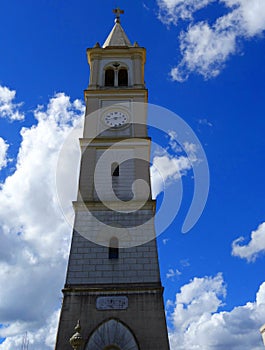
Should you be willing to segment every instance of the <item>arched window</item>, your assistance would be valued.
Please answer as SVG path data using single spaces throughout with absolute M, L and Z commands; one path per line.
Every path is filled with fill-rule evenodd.
M 119 255 L 119 243 L 117 238 L 116 237 L 112 237 L 110 240 L 109 245 L 109 259 L 118 259 Z
M 128 86 L 128 73 L 127 69 L 123 68 L 119 70 L 118 75 L 118 86 Z
M 119 175 L 119 164 L 115 162 L 116 163 L 112 163 L 111 168 L 111 173 L 113 177 L 118 177 Z
M 114 75 L 115 77 L 114 73 L 114 70 L 112 68 L 108 68 L 107 70 L 106 68 L 105 75 L 105 86 L 114 86 L 114 78 L 115 80 Z

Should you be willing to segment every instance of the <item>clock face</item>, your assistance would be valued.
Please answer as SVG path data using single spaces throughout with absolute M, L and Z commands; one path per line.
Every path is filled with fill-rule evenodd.
M 104 120 L 107 125 L 112 128 L 118 128 L 124 125 L 128 122 L 128 116 L 122 112 L 120 111 L 113 111 L 106 113 L 104 117 Z

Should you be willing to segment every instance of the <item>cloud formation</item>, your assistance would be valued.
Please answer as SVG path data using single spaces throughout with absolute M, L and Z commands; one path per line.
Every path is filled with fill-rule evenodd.
M 196 153 L 197 151 L 197 147 L 195 144 L 187 142 L 184 143 L 184 149 L 181 149 L 179 144 L 177 135 L 175 131 L 170 130 L 168 133 L 168 146 L 165 150 L 161 150 L 154 153 L 152 160 L 152 165 L 150 169 L 151 175 L 152 195 L 153 199 L 167 187 L 173 183 L 181 179 L 181 177 L 186 175 L 188 171 L 192 169 L 193 166 L 198 160 Z
M 7 155 L 7 151 L 9 146 L 5 141 L 4 139 L 0 137 L 0 170 L 6 166 L 8 161 Z
M 180 20 L 184 20 L 190 22 L 186 30 L 182 31 L 179 36 L 180 44 L 180 50 L 182 58 L 178 65 L 171 70 L 172 79 L 181 82 L 186 81 L 191 73 L 196 73 L 201 75 L 206 79 L 215 77 L 221 72 L 230 56 L 239 52 L 239 44 L 242 39 L 250 39 L 258 35 L 262 34 L 265 29 L 265 2 L 262 0 L 218 0 L 157 0 L 159 8 L 159 18 L 163 23 L 177 25 Z M 216 19 L 215 24 L 209 24 L 207 20 L 196 22 L 193 19 L 195 13 L 199 10 L 214 2 L 224 5 L 229 12 Z
M 24 114 L 19 111 L 19 107 L 21 107 L 21 103 L 15 103 L 14 100 L 16 95 L 16 91 L 15 90 L 11 90 L 7 87 L 3 86 L 0 85 L 0 118 L 6 118 L 12 121 L 17 120 L 23 120 L 24 118 Z
M 24 331 L 18 332 L 21 326 L 23 330 L 26 329 L 26 325 L 18 322 L 7 328 L 3 328 L 1 334 L 8 337 L 2 345 L 0 345 L 0 349 L 4 349 L 6 350 L 13 349 L 17 349 L 22 350 L 22 343 L 28 343 L 28 348 L 49 350 L 54 348 L 55 338 L 58 326 L 59 316 L 59 310 L 52 313 L 44 322 L 36 331 Z M 10 336 L 10 335 L 13 329 L 14 335 Z M 32 325 L 28 324 L 29 328 Z
M 249 243 L 248 243 L 244 245 L 245 238 L 241 236 L 232 243 L 232 255 L 235 256 L 245 259 L 249 262 L 254 262 L 258 257 L 260 255 L 265 253 L 265 222 L 261 223 L 256 230 L 251 232 L 251 237 Z
M 6 178 L 0 189 L 0 200 L 1 204 L 0 219 L 0 275 L 1 285 L 6 287 L 0 289 L 0 324 L 4 325 L 0 330 L 0 337 L 8 337 L 0 346 L 1 350 L 20 350 L 24 334 L 27 330 L 30 344 L 34 344 L 34 350 L 49 350 L 53 345 L 58 316 L 52 315 L 60 306 L 61 295 L 60 291 L 63 286 L 71 229 L 65 220 L 59 208 L 56 191 L 55 175 L 59 151 L 63 142 L 69 133 L 80 120 L 84 112 L 84 107 L 79 100 L 71 102 L 69 97 L 60 92 L 51 98 L 47 106 L 38 107 L 34 114 L 38 124 L 31 127 L 22 127 L 21 132 L 22 140 L 18 154 L 15 172 L 10 176 Z M 72 193 L 69 201 L 75 199 L 76 193 Z M 71 163 L 73 155 L 69 155 L 67 161 Z M 74 184 L 68 184 L 74 189 Z M 10 115 L 11 120 L 15 119 Z
M 217 0 L 156 0 L 159 7 L 159 18 L 163 23 L 167 24 L 171 24 L 177 25 L 180 20 L 193 20 L 193 14 L 197 11 L 207 6 Z
M 57 327 L 61 296 L 60 290 L 63 284 L 71 230 L 59 210 L 56 192 L 55 175 L 59 151 L 64 140 L 79 122 L 84 112 L 84 107 L 79 100 L 71 102 L 69 97 L 62 93 L 55 95 L 46 106 L 38 107 L 34 114 L 38 124 L 31 127 L 25 127 L 21 129 L 22 140 L 19 151 L 15 172 L 5 180 L 0 190 L 1 209 L 0 214 L 0 279 L 5 288 L 0 289 L 0 324 L 4 325 L 0 330 L 0 337 L 8 338 L 0 346 L 0 350 L 21 350 L 22 339 L 27 331 L 30 348 L 37 350 L 49 350 L 53 348 Z M 214 277 L 197 278 L 181 288 L 173 305 L 172 319 L 173 327 L 170 333 L 171 349 L 194 349 L 211 350 L 215 349 L 246 350 L 260 350 L 258 329 L 264 320 L 265 283 L 261 285 L 255 301 L 234 309 L 230 312 L 218 311 L 224 302 L 226 288 L 221 274 Z M 173 152 L 179 150 L 174 133 L 170 133 L 170 153 L 165 162 L 166 166 L 164 170 L 166 178 L 177 181 L 182 173 L 191 169 L 186 160 L 174 160 Z M 195 144 L 185 143 L 185 150 L 193 161 L 197 161 Z M 74 159 L 79 155 L 75 153 L 68 153 L 68 158 L 64 160 L 66 169 L 70 169 Z M 74 176 L 68 188 L 73 188 L 73 192 L 66 192 L 69 201 L 75 198 Z M 179 274 L 178 270 L 168 270 L 168 279 Z
M 173 270 L 175 269 L 170 268 L 166 274 L 166 278 L 169 279 L 170 279 L 174 280 L 174 278 L 180 276 L 182 273 L 177 269 Z
M 57 93 L 46 106 L 38 106 L 34 113 L 37 124 L 30 127 L 22 127 L 20 132 L 22 138 L 16 162 L 16 169 L 10 176 L 5 179 L 0 190 L 0 198 L 2 209 L 0 213 L 0 279 L 5 288 L 0 290 L 0 322 L 3 326 L 0 330 L 0 337 L 7 338 L 0 346 L 4 350 L 20 350 L 23 339 L 27 331 L 29 343 L 36 350 L 47 350 L 53 348 L 57 325 L 57 317 L 61 296 L 60 291 L 64 281 L 66 263 L 71 229 L 59 209 L 56 187 L 56 182 L 65 183 L 65 179 L 56 179 L 56 170 L 59 153 L 62 145 L 68 136 L 76 127 L 79 131 L 74 133 L 77 138 L 81 136 L 80 121 L 84 112 L 84 105 L 78 100 L 71 102 L 69 97 L 62 93 Z M 178 180 L 191 166 L 191 162 L 185 155 L 175 158 L 172 154 L 168 159 L 157 156 L 156 162 L 163 164 L 163 175 L 167 182 Z M 64 191 L 64 199 L 67 203 L 75 199 L 76 191 L 75 186 L 76 180 L 75 176 L 71 176 L 72 183 L 67 183 L 68 191 Z M 78 155 L 76 150 L 70 150 L 65 156 L 62 152 L 59 157 L 66 156 L 63 162 L 64 168 L 68 172 Z M 169 140 L 169 149 L 171 153 L 179 150 L 174 133 L 170 133 Z M 197 150 L 194 145 L 185 142 L 184 149 L 193 160 L 192 154 Z M 2 140 L 2 165 L 6 164 L 7 143 Z M 10 108 L 9 120 L 15 120 L 12 111 L 16 114 L 15 109 Z
M 189 283 L 181 287 L 180 293 L 176 294 L 176 297 L 171 315 L 173 327 L 170 331 L 170 337 L 171 349 L 186 350 L 186 349 L 195 350 L 201 349 L 202 350 L 261 350 L 263 349 L 261 337 L 258 331 L 260 327 L 264 322 L 265 304 L 265 281 L 260 287 L 256 295 L 256 300 L 253 302 L 249 302 L 242 306 L 236 307 L 229 312 L 225 311 L 220 311 L 220 307 L 223 305 L 227 288 L 221 274 L 217 274 L 216 276 L 212 277 L 195 278 Z M 166 303 L 172 307 L 172 302 Z

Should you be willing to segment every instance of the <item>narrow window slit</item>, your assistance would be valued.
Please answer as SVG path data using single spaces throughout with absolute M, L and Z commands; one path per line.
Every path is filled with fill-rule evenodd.
M 116 237 L 112 237 L 110 240 L 109 245 L 109 259 L 118 259 L 119 257 L 119 243 L 117 238 Z

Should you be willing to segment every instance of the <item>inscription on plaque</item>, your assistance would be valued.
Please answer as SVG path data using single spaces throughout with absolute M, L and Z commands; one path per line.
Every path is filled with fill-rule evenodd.
M 99 310 L 120 310 L 127 309 L 128 307 L 128 298 L 125 296 L 106 296 L 102 297 L 98 297 L 96 300 L 96 308 Z

